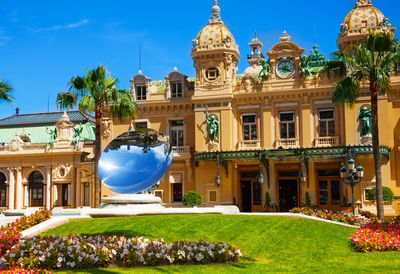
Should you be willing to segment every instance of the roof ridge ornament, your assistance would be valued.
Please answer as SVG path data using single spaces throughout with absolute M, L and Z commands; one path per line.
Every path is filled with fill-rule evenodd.
M 358 0 L 355 5 L 356 9 L 357 7 L 372 6 L 372 2 L 369 0 Z
M 209 23 L 222 23 L 222 22 L 220 14 L 221 9 L 220 8 L 218 5 L 218 0 L 214 0 L 214 5 L 211 10 L 211 19 L 210 17 Z
M 282 37 L 280 37 L 280 40 L 283 42 L 288 42 L 291 38 L 292 37 L 287 35 L 287 31 L 285 29 L 283 33 L 282 32 Z

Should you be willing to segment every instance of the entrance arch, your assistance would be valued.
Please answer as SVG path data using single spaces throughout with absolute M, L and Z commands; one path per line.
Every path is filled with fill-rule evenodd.
M 6 177 L 4 173 L 0 172 L 0 207 L 6 207 L 7 205 L 7 192 Z
M 34 207 L 43 206 L 44 204 L 44 192 L 43 175 L 38 171 L 33 171 L 29 177 L 28 183 L 29 193 L 29 206 Z

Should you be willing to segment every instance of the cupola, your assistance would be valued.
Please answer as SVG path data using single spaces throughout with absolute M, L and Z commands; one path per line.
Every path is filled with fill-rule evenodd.
M 350 46 L 354 44 L 358 44 L 370 31 L 379 32 L 395 32 L 395 28 L 390 24 L 389 19 L 385 17 L 383 13 L 378 9 L 373 6 L 371 1 L 367 0 L 358 0 L 355 4 L 354 9 L 348 13 L 340 27 L 340 31 L 339 36 L 337 41 L 337 45 L 339 50 L 345 50 Z

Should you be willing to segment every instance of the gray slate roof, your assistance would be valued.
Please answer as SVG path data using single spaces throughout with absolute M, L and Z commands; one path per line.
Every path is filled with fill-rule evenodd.
M 48 125 L 55 125 L 65 112 L 53 112 L 51 113 L 42 113 L 26 114 L 14 115 L 0 120 L 0 128 L 9 127 L 29 126 Z M 67 116 L 68 114 L 70 120 L 75 124 L 85 123 L 88 122 L 95 123 L 95 118 L 80 111 L 67 111 Z

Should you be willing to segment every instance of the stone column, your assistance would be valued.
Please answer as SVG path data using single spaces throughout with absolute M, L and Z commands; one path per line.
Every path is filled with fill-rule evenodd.
M 46 172 L 46 207 L 49 211 L 51 208 L 51 167 L 47 167 Z
M 23 194 L 22 180 L 21 167 L 17 167 L 16 169 L 17 173 L 16 184 L 16 209 L 22 209 L 23 203 Z
M 8 168 L 9 174 L 9 191 L 8 196 L 9 204 L 9 209 L 12 210 L 15 208 L 15 199 L 14 201 L 15 193 L 15 183 L 14 172 L 14 168 Z
M 29 208 L 29 194 L 28 185 L 22 185 L 23 190 L 24 194 L 24 198 L 23 207 L 27 208 L 28 206 Z
M 79 168 L 76 168 L 76 173 L 75 190 L 76 191 L 75 198 L 75 206 L 76 208 L 82 205 L 81 198 L 81 186 L 80 175 Z

